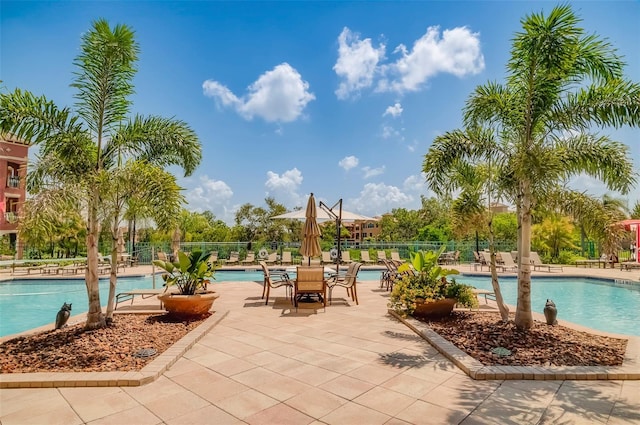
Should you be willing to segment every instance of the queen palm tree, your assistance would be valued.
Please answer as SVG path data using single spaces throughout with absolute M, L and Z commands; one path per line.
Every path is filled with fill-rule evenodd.
M 67 196 L 75 195 L 76 204 L 86 217 L 87 271 L 85 275 L 89 305 L 85 329 L 95 329 L 106 325 L 100 302 L 97 273 L 99 225 L 113 210 L 104 209 L 103 197 L 110 193 L 124 193 L 118 187 L 125 158 L 154 167 L 177 165 L 183 168 L 187 175 L 193 172 L 201 160 L 201 146 L 195 133 L 182 121 L 153 116 L 128 118 L 131 102 L 129 98 L 133 91 L 132 81 L 136 71 L 135 65 L 139 50 L 132 30 L 124 25 L 116 25 L 112 30 L 106 20 L 96 20 L 89 31 L 83 35 L 79 54 L 74 61 L 76 68 L 73 88 L 77 88 L 75 110 L 66 107 L 60 108 L 43 96 L 37 97 L 28 92 L 17 89 L 13 92 L 0 94 L 0 130 L 41 146 L 34 169 L 28 175 L 28 191 L 38 194 L 53 187 L 62 188 Z M 156 204 L 155 209 L 160 217 L 167 217 L 176 211 L 176 203 L 172 201 L 165 205 Z M 157 180 L 143 183 L 150 188 L 165 189 L 176 192 L 175 182 L 166 186 Z M 165 178 L 167 173 L 149 173 L 148 177 Z M 170 192 L 156 198 L 172 200 Z
M 496 302 L 503 321 L 507 321 L 509 316 L 509 310 L 503 299 L 497 273 L 493 226 L 493 214 L 491 210 L 491 199 L 499 196 L 499 188 L 492 176 L 493 171 L 492 164 L 498 151 L 491 133 L 485 129 L 477 129 L 464 132 L 459 130 L 446 133 L 436 138 L 424 161 L 424 171 L 427 181 L 436 194 L 443 196 L 458 191 L 458 196 L 452 203 L 453 218 L 457 224 L 476 223 L 487 223 L 489 238 L 489 249 L 491 260 L 489 266 L 492 279 L 492 287 L 496 297 Z M 461 144 L 482 146 L 486 162 L 469 162 L 462 156 L 449 163 L 450 146 L 456 146 Z M 448 167 L 441 167 L 446 163 Z
M 515 205 L 518 218 L 518 295 L 515 322 L 519 329 L 530 329 L 533 324 L 531 309 L 531 276 L 530 253 L 532 213 L 537 203 L 544 200 L 548 192 L 573 176 L 583 173 L 603 181 L 610 190 L 626 193 L 634 185 L 636 177 L 627 146 L 597 133 L 598 127 L 639 126 L 640 85 L 625 79 L 623 73 L 624 63 L 607 41 L 595 35 L 585 33 L 569 5 L 555 7 L 548 15 L 532 14 L 522 20 L 522 31 L 514 37 L 505 84 L 491 82 L 476 88 L 467 102 L 464 114 L 465 127 L 486 126 L 494 130 L 499 142 L 495 145 L 477 143 L 466 138 L 450 143 L 434 143 L 431 149 L 439 151 L 440 159 L 432 173 L 443 171 L 460 158 L 471 160 L 487 158 L 498 145 L 501 153 L 495 176 L 506 198 Z M 430 183 L 438 185 L 443 182 L 436 176 Z

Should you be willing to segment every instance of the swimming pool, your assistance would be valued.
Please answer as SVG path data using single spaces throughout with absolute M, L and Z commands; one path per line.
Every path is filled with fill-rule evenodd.
M 596 279 L 560 278 L 535 278 L 532 282 L 532 309 L 541 314 L 547 298 L 552 299 L 557 305 L 559 319 L 572 322 L 591 328 L 609 332 L 640 336 L 640 327 L 638 323 L 640 308 L 640 290 L 626 287 L 613 286 L 605 281 Z M 18 280 L 0 283 L 0 336 L 5 336 L 53 323 L 60 307 L 64 302 L 73 303 L 72 315 L 86 312 L 88 308 L 86 290 L 83 279 L 71 280 L 60 281 L 30 280 Z M 262 281 L 262 271 L 216 271 L 216 282 L 233 281 Z M 117 292 L 132 289 L 153 288 L 152 278 L 148 276 L 140 278 L 119 278 Z M 515 277 L 500 277 L 500 284 L 506 303 L 516 305 L 517 283 Z M 466 283 L 481 289 L 491 289 L 490 279 L 486 277 L 461 275 L 455 277 L 458 282 Z M 359 279 L 365 280 L 380 281 L 380 270 L 362 270 L 359 274 Z M 100 279 L 100 300 L 106 305 L 109 284 L 108 279 Z M 162 280 L 156 276 L 156 287 L 162 287 Z
M 56 314 L 64 302 L 72 304 L 72 316 L 77 314 L 84 313 L 88 310 L 88 303 L 85 282 L 81 279 L 70 279 L 66 280 L 17 280 L 0 283 L 0 337 L 21 332 L 55 322 Z M 262 282 L 263 276 L 262 271 L 216 271 L 214 282 L 235 281 L 255 281 Z M 119 278 L 116 292 L 120 292 L 133 289 L 145 289 L 153 287 L 153 281 L 151 276 L 135 278 Z M 106 305 L 109 287 L 109 281 L 107 277 L 99 282 L 101 302 Z M 359 278 L 363 280 L 372 280 L 379 281 L 381 271 L 366 270 L 359 273 Z M 156 288 L 162 288 L 163 280 L 157 275 L 156 280 Z
M 610 282 L 601 279 L 583 278 L 532 278 L 531 296 L 532 310 L 542 314 L 547 299 L 553 300 L 558 310 L 558 319 L 575 323 L 590 328 L 608 332 L 640 336 L 640 287 L 633 288 L 628 286 L 615 286 Z M 513 277 L 500 277 L 500 284 L 501 290 L 506 303 L 515 306 L 517 298 L 517 279 Z M 457 282 L 469 284 L 477 288 L 492 290 L 491 282 L 488 277 L 464 276 L 455 276 Z

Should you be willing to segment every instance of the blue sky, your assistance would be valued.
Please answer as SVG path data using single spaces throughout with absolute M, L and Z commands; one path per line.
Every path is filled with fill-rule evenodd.
M 141 51 L 132 113 L 175 117 L 185 121 L 196 131 L 203 145 L 203 161 L 193 176 L 179 179 L 191 210 L 211 210 L 217 217 L 231 224 L 235 210 L 244 203 L 263 206 L 266 195 L 291 208 L 304 205 L 309 192 L 330 205 L 342 197 L 345 209 L 372 216 L 400 207 L 414 209 L 420 207 L 420 195 L 431 196 L 420 173 L 423 158 L 435 136 L 461 126 L 461 110 L 473 88 L 490 80 L 503 81 L 511 40 L 525 14 L 551 10 L 556 3 L 483 1 L 463 2 L 298 2 L 119 1 L 15 2 L 2 0 L 0 13 L 1 38 L 0 77 L 6 91 L 18 87 L 50 98 L 60 106 L 73 106 L 72 61 L 78 53 L 81 36 L 98 17 L 134 28 Z M 640 80 L 640 2 L 572 2 L 586 29 L 608 38 L 627 61 L 626 75 Z M 637 170 L 640 162 L 640 129 L 605 130 L 613 138 L 629 145 Z M 605 193 L 603 185 L 584 176 L 573 180 L 573 186 L 599 196 Z M 630 207 L 640 196 L 638 187 L 628 197 Z

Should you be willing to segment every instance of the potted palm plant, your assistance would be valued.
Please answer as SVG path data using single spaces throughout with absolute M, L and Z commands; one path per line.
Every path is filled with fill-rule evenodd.
M 432 318 L 445 316 L 451 313 L 456 304 L 472 307 L 476 305 L 477 300 L 470 286 L 458 283 L 454 279 L 450 280 L 446 277 L 459 273 L 455 270 L 443 268 L 436 263 L 440 253 L 420 251 L 411 255 L 411 264 L 403 264 L 398 270 L 402 277 L 394 284 L 390 299 L 389 307 L 403 314 Z
M 207 285 L 214 279 L 215 267 L 209 260 L 211 253 L 195 250 L 190 253 L 178 252 L 177 261 L 173 262 L 154 259 L 153 263 L 165 271 L 162 277 L 167 288 L 175 286 L 178 291 L 167 291 L 163 294 L 158 296 L 169 313 L 184 315 L 201 315 L 207 313 L 215 300 L 219 296 L 216 292 L 207 290 Z

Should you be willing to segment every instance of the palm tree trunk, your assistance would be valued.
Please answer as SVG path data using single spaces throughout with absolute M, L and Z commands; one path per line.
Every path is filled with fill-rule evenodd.
M 518 208 L 518 268 L 518 291 L 515 321 L 516 327 L 524 331 L 533 327 L 533 318 L 531 310 L 531 270 L 530 255 L 531 233 L 531 195 L 528 181 L 521 184 L 522 191 Z
M 496 297 L 496 301 L 501 317 L 503 321 L 509 321 L 509 310 L 507 305 L 505 304 L 502 296 L 497 274 L 495 258 L 495 251 L 493 230 L 492 223 L 492 218 L 491 216 L 488 223 L 489 235 L 489 250 L 491 259 L 490 270 L 491 270 L 492 286 L 494 293 Z
M 106 320 L 110 321 L 112 320 L 115 301 L 115 296 L 117 280 L 118 252 L 119 229 L 117 223 L 118 223 L 117 219 L 114 219 L 114 224 L 112 228 L 112 239 L 111 264 L 110 281 L 108 299 L 106 314 Z
M 89 310 L 87 314 L 87 320 L 85 325 L 85 329 L 89 330 L 101 328 L 106 326 L 106 322 L 102 310 L 100 300 L 98 275 L 97 271 L 98 267 L 98 250 L 99 230 L 97 201 L 99 197 L 98 190 L 93 188 L 92 198 L 89 203 L 88 228 L 87 239 L 87 267 L 85 277 L 89 303 Z

